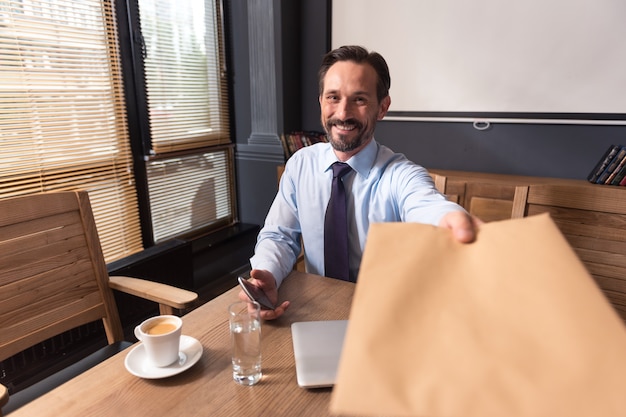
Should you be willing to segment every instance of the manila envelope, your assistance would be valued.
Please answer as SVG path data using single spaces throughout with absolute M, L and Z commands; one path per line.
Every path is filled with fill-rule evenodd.
M 370 229 L 351 309 L 350 319 L 330 408 L 333 414 L 373 416 L 474 417 L 597 417 L 626 416 L 626 328 L 549 216 L 545 214 L 519 219 L 488 223 L 481 226 L 475 243 L 461 244 L 453 239 L 449 230 L 423 224 L 399 223 L 373 224 Z

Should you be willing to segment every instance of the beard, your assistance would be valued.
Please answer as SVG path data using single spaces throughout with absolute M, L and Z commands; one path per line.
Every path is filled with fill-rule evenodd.
M 324 130 L 326 131 L 329 142 L 334 149 L 340 152 L 349 152 L 357 149 L 367 142 L 373 135 L 373 129 L 354 119 L 341 120 L 335 119 L 328 119 L 324 125 Z M 331 132 L 334 125 L 354 125 L 355 129 L 349 133 L 353 133 L 356 129 L 357 133 L 352 139 L 347 135 L 337 134 L 333 135 Z

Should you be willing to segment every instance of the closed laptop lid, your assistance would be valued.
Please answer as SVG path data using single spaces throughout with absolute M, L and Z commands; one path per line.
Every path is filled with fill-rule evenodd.
M 291 325 L 297 380 L 299 387 L 310 388 L 330 387 L 334 385 L 342 349 L 348 321 L 344 320 L 334 320 L 329 321 L 318 321 L 296 322 Z

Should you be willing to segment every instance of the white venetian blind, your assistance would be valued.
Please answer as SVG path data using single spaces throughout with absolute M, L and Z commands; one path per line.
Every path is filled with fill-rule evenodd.
M 145 47 L 143 59 L 147 97 L 152 155 L 146 162 L 153 236 L 156 243 L 173 237 L 216 228 L 232 223 L 235 219 L 233 154 L 228 146 L 231 142 L 229 127 L 228 91 L 221 24 L 220 0 L 139 0 L 140 25 Z
M 141 250 L 142 246 L 131 156 L 127 131 L 114 13 L 109 4 L 98 0 L 42 0 L 9 1 L 3 0 L 0 5 L 0 198 L 4 198 L 47 191 L 85 189 L 89 194 L 106 261 L 112 261 Z
M 154 238 L 158 242 L 191 231 L 213 226 L 218 226 L 231 223 L 233 215 L 233 190 L 231 156 L 227 148 L 217 151 L 153 160 L 148 163 L 149 187 Z
M 223 62 L 223 45 L 220 29 L 220 13 L 217 0 L 139 0 L 141 30 L 145 44 L 144 63 L 152 146 L 153 151 L 157 154 L 230 143 L 229 129 L 227 80 Z

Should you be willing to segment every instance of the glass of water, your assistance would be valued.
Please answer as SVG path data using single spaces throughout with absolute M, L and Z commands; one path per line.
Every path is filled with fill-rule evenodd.
M 230 305 L 228 309 L 230 330 L 233 373 L 233 379 L 238 383 L 242 385 L 254 385 L 262 378 L 261 363 L 261 330 L 260 307 L 259 303 L 255 302 L 240 301 Z

